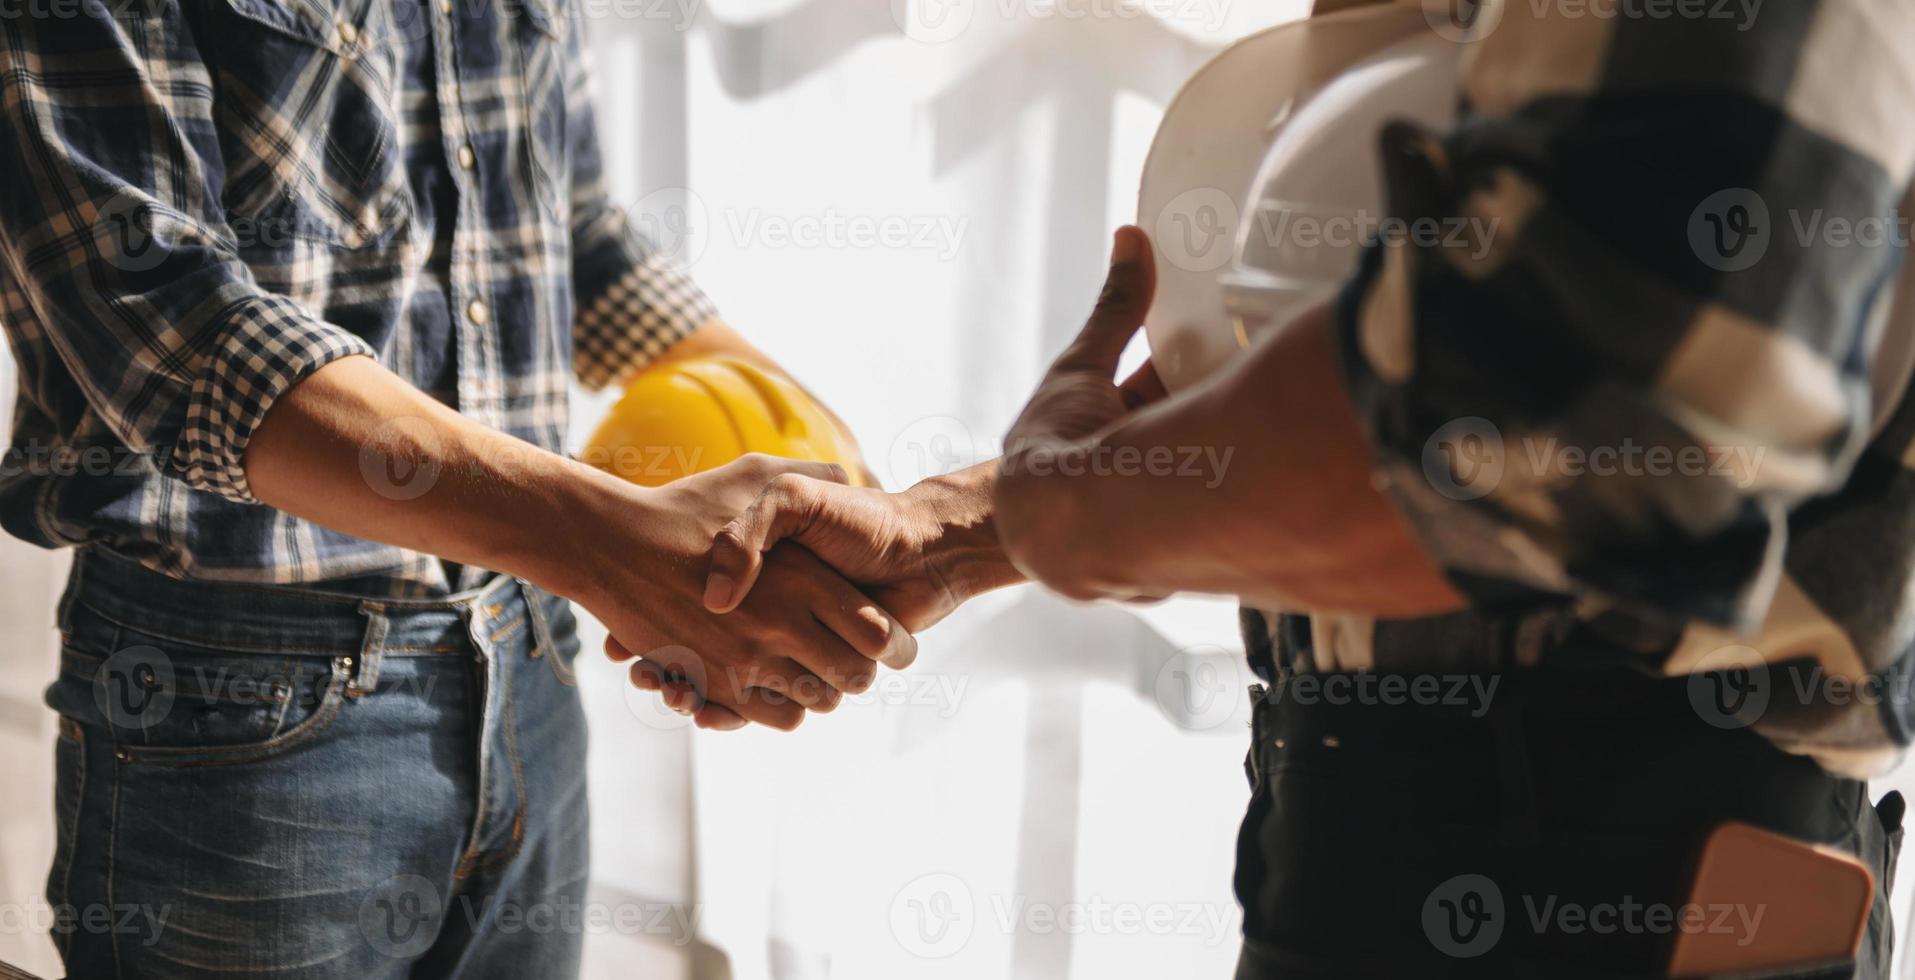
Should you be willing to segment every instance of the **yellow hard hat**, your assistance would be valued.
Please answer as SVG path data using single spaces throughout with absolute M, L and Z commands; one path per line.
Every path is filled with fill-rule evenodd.
M 752 452 L 793 459 L 843 464 L 853 484 L 862 485 L 862 462 L 856 446 L 821 407 L 793 382 L 730 355 L 703 355 L 666 361 L 638 374 L 589 439 L 581 458 L 588 463 L 643 486 L 658 486 L 690 474 L 715 468 Z

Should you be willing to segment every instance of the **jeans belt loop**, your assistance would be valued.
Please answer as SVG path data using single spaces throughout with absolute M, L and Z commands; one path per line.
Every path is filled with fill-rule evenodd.
M 1251 705 L 1251 746 L 1249 754 L 1253 789 L 1261 786 L 1264 775 L 1271 763 L 1267 756 L 1266 743 L 1268 728 L 1271 723 L 1269 699 L 1271 695 L 1270 688 L 1262 683 L 1252 683 L 1248 688 Z
M 549 626 L 544 599 L 546 593 L 531 583 L 523 579 L 518 579 L 522 600 L 526 605 L 533 642 L 528 656 L 533 659 L 537 659 L 545 655 L 551 646 Z
M 390 625 L 383 604 L 367 601 L 361 603 L 359 611 L 368 618 L 368 625 L 356 663 L 346 689 L 347 697 L 358 698 L 374 691 L 378 683 L 385 641 Z

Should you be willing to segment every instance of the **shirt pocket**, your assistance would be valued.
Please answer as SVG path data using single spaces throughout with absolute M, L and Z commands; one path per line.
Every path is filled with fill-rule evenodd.
M 519 89 L 525 123 L 522 128 L 527 170 L 534 194 L 550 216 L 564 221 L 569 205 L 569 159 L 567 130 L 568 94 L 565 76 L 567 59 L 575 57 L 567 52 L 563 0 L 524 0 L 513 8 L 518 14 L 517 33 L 521 59 Z
M 216 115 L 225 173 L 222 203 L 243 244 L 271 251 L 298 238 L 354 248 L 391 239 L 412 213 L 400 134 L 402 79 L 398 78 L 400 32 L 420 26 L 396 24 L 390 0 L 226 0 L 213 9 L 212 35 L 207 41 L 216 69 Z

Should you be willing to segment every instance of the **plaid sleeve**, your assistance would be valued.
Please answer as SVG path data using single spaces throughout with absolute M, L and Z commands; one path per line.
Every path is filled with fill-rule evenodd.
M 242 465 L 251 434 L 278 398 L 321 366 L 348 355 L 374 356 L 370 347 L 358 337 L 314 319 L 294 301 L 269 294 L 247 297 L 235 305 L 208 331 L 212 339 L 198 355 L 186 402 L 185 421 L 174 444 L 173 469 L 190 485 L 239 501 L 255 502 Z
M 567 59 L 568 135 L 571 164 L 571 228 L 575 314 L 572 332 L 574 371 L 583 387 L 594 390 L 622 383 L 691 332 L 717 316 L 716 308 L 676 260 L 676 256 L 647 234 L 629 214 L 612 201 L 605 186 L 591 93 L 589 50 L 580 33 L 583 16 L 569 16 L 572 57 Z
M 193 487 L 251 503 L 243 458 L 252 430 L 279 396 L 319 367 L 342 356 L 373 353 L 360 338 L 317 319 L 291 300 L 263 292 L 233 250 L 220 203 L 222 187 L 210 75 L 176 6 L 139 18 L 115 18 L 103 4 L 82 4 L 69 18 L 0 18 L 0 174 L 0 259 L 48 334 L 47 341 L 82 390 L 89 408 L 120 439 Z
M 1433 555 L 1480 609 L 1511 608 L 1572 597 L 1600 599 L 1667 623 L 1700 621 L 1749 630 L 1761 622 L 1780 579 L 1790 513 L 1842 486 L 1869 432 L 1871 363 L 1906 232 L 1896 209 L 1915 167 L 1915 133 L 1905 117 L 1915 100 L 1915 9 L 1903 0 L 1808 0 L 1758 5 L 1675 5 L 1666 16 L 1598 16 L 1561 4 L 1481 3 L 1465 59 L 1461 125 L 1446 135 L 1396 128 L 1383 137 L 1390 207 L 1401 228 L 1432 230 L 1375 248 L 1339 303 L 1338 326 L 1346 381 L 1379 451 L 1378 475 Z

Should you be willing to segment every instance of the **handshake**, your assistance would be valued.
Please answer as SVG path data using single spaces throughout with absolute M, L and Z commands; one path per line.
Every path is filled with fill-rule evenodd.
M 917 657 L 914 633 L 933 625 L 971 597 L 1020 580 L 1018 541 L 1001 536 L 997 516 L 1004 490 L 998 460 L 919 483 L 899 493 L 850 486 L 840 466 L 755 455 L 652 489 L 603 482 L 583 514 L 574 514 L 578 558 L 565 591 L 608 625 L 607 655 L 631 663 L 630 680 L 707 729 L 736 729 L 752 721 L 786 731 L 799 726 L 807 711 L 827 711 L 873 685 L 879 664 L 902 669 Z M 1045 446 L 1083 438 L 1163 393 L 1149 367 L 1121 386 L 1111 383 L 1118 355 L 1142 322 L 1152 286 L 1148 241 L 1134 228 L 1119 234 L 1110 279 L 1083 334 L 1053 367 L 1010 435 L 1010 445 L 1041 453 Z
M 601 605 L 583 599 L 611 628 L 605 650 L 614 661 L 631 661 L 631 683 L 660 693 L 669 707 L 691 716 L 701 728 L 732 729 L 751 721 L 786 731 L 798 726 L 807 711 L 830 711 L 847 694 L 860 694 L 874 683 L 878 665 L 905 668 L 917 657 L 916 632 L 934 624 L 974 594 L 1018 579 L 995 542 L 989 514 L 994 462 L 923 482 L 900 494 L 849 486 L 839 466 L 752 455 L 655 490 L 658 526 L 673 543 L 648 570 L 632 569 L 644 583 L 639 601 Z

